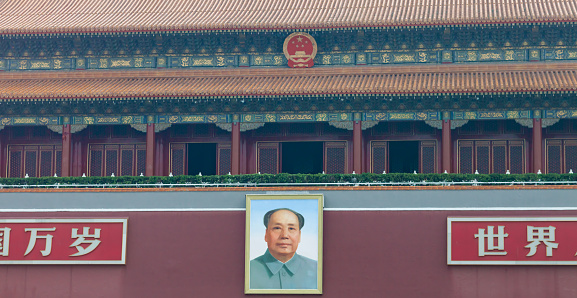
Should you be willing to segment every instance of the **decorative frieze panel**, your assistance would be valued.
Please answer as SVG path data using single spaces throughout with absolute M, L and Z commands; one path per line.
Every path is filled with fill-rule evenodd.
M 71 117 L 71 124 L 85 125 L 102 124 L 141 124 L 146 123 L 146 116 L 106 116 L 102 117 Z
M 375 53 L 368 53 L 368 60 L 369 64 L 388 64 L 411 63 L 435 63 L 439 62 L 440 51 L 420 51 L 418 52 L 397 52 Z
M 362 121 L 361 124 L 361 129 L 364 130 L 371 128 L 377 125 L 378 123 L 378 121 Z
M 129 68 L 153 68 L 157 67 L 156 61 L 157 57 L 140 57 L 136 58 L 89 58 L 87 64 L 87 69 L 106 69 Z
M 525 127 L 532 128 L 533 128 L 533 119 L 515 119 L 515 122 Z
M 526 61 L 528 53 L 527 50 L 484 50 L 480 51 L 454 51 L 455 62 L 484 62 L 507 61 Z
M 573 118 L 577 118 L 577 110 L 548 110 L 544 111 L 545 118 L 556 118 L 560 119 Z
M 147 124 L 130 124 L 131 127 L 136 130 L 145 133 L 147 133 Z M 166 124 L 159 123 L 155 124 L 155 133 L 157 133 L 165 130 L 171 126 L 171 124 Z
M 202 67 L 217 67 L 234 66 L 238 66 L 238 56 L 194 56 L 190 57 L 168 57 L 168 67 L 177 68 Z
M 130 124 L 131 128 L 132 128 L 138 131 L 145 133 L 147 132 L 147 124 Z
M 442 129 L 442 120 L 426 120 L 425 123 L 430 126 L 437 129 Z
M 542 55 L 544 58 L 544 60 L 573 60 L 577 59 L 577 49 L 543 49 L 542 51 Z
M 352 65 L 356 64 L 357 56 L 361 55 L 364 57 L 366 57 L 365 53 L 356 54 L 354 53 L 349 53 L 345 54 L 331 54 L 317 55 L 316 59 L 315 59 L 314 63 L 320 65 Z
M 391 112 L 389 113 L 366 113 L 364 120 L 371 121 L 396 121 L 419 120 L 441 120 L 441 112 L 398 112 L 400 113 Z
M 452 120 L 451 127 L 455 128 L 459 121 L 478 120 L 499 120 L 512 119 L 523 126 L 530 127 L 533 118 L 543 118 L 543 126 L 549 118 L 551 120 L 569 118 L 577 118 L 577 110 L 550 110 L 544 111 L 537 110 L 533 111 L 489 111 L 431 112 L 398 112 L 336 113 L 289 113 L 247 114 L 213 114 L 137 116 L 133 115 L 119 116 L 101 116 L 61 117 L 0 117 L 0 126 L 28 125 L 53 126 L 53 131 L 61 131 L 61 124 L 71 124 L 73 129 L 81 129 L 87 125 L 111 125 L 128 124 L 137 130 L 146 131 L 145 123 L 156 123 L 155 129 L 158 133 L 173 124 L 213 123 L 229 124 L 233 122 L 245 123 L 240 129 L 251 130 L 253 126 L 247 126 L 250 122 L 257 126 L 263 123 L 278 122 L 328 122 L 335 127 L 348 129 L 346 122 L 361 121 L 363 130 L 371 127 L 382 121 L 424 121 L 430 126 L 440 130 L 442 118 Z
M 531 111 L 465 111 L 463 112 L 451 112 L 451 119 L 458 119 L 471 120 L 478 119 L 476 120 L 503 119 L 520 119 L 527 118 L 527 119 L 532 117 Z
M 286 67 L 287 59 L 282 53 L 274 54 L 248 54 L 244 54 L 181 56 L 165 57 L 89 57 L 67 58 L 33 59 L 0 59 L 0 71 L 55 70 L 113 69 L 164 68 L 249 67 Z M 338 52 L 325 52 L 317 54 L 314 60 L 315 65 L 377 65 L 392 64 L 449 63 L 503 62 L 512 61 L 546 61 L 577 60 L 577 48 L 552 48 L 541 49 L 508 49 L 474 50 L 419 50 L 405 51 L 355 52 L 344 53 Z
M 336 128 L 348 130 L 353 130 L 354 128 L 353 122 L 351 121 L 332 121 L 328 124 Z
M 164 116 L 156 116 L 156 123 L 223 123 L 230 122 L 230 115 L 171 115 L 166 115 Z
M 453 129 L 455 129 L 463 126 L 469 122 L 469 120 L 451 120 L 451 124 L 450 128 Z
M 257 129 L 264 126 L 266 124 L 264 123 L 240 123 L 240 131 L 243 132 Z
M 264 123 L 260 123 L 254 122 L 252 123 L 240 123 L 240 131 L 243 132 L 257 129 L 264 126 L 266 124 Z M 216 123 L 216 126 L 223 130 L 230 132 L 232 132 L 232 127 L 231 123 Z
M 276 66 L 285 65 L 288 63 L 286 57 L 283 56 L 285 55 L 252 55 L 251 57 L 250 55 L 251 61 L 251 66 Z
M 545 128 L 553 125 L 559 122 L 561 120 L 559 119 L 542 119 L 541 122 L 542 128 Z
M 50 130 L 59 134 L 62 134 L 63 130 L 63 125 L 47 125 L 47 128 Z M 76 133 L 80 131 L 81 131 L 87 127 L 87 125 L 71 125 L 70 132 L 72 133 Z
M 449 120 L 451 121 L 450 126 L 451 129 L 455 129 L 462 126 L 466 124 L 470 120 Z M 442 129 L 442 120 L 428 120 L 424 122 L 430 126 L 437 129 Z
M 0 60 L 0 70 L 68 70 L 75 69 L 75 59 L 20 59 L 16 60 Z
M 62 124 L 60 117 L 0 117 L 0 124 L 4 126 L 7 125 L 57 125 Z
M 353 113 L 299 113 L 283 114 L 285 113 L 274 114 L 246 114 L 241 116 L 240 118 L 242 122 L 321 122 L 330 121 L 353 121 Z

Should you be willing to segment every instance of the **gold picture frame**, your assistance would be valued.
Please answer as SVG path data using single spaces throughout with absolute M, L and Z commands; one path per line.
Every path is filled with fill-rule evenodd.
M 322 194 L 285 195 L 276 195 L 246 194 L 246 201 L 245 266 L 245 294 L 322 294 L 323 236 L 323 210 L 324 198 Z

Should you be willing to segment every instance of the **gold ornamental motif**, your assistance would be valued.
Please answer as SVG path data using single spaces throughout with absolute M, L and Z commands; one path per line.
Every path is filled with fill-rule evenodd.
M 34 124 L 36 123 L 36 119 L 34 118 L 15 118 L 14 120 L 14 124 Z
M 567 116 L 567 111 L 563 110 L 559 111 L 556 114 L 557 118 L 566 118 Z
M 504 118 L 504 117 L 503 113 L 499 112 L 480 112 L 480 113 L 479 117 L 482 118 Z
M 417 113 L 416 116 L 417 120 L 427 120 L 427 118 L 428 118 L 426 113 Z
M 507 112 L 507 118 L 510 119 L 516 119 L 520 118 L 520 113 L 517 111 L 511 111 Z
M 410 113 L 391 113 L 389 119 L 394 120 L 410 120 L 414 119 L 414 114 Z
M 116 60 L 111 60 L 111 67 L 131 67 L 130 63 L 131 61 L 132 60 L 118 59 L 114 59 Z
M 279 120 L 313 120 L 313 115 L 309 114 L 291 114 L 287 115 L 279 115 Z
M 386 53 L 383 53 L 381 57 L 382 63 L 390 63 L 390 54 Z
M 121 122 L 124 124 L 129 124 L 133 123 L 133 117 L 131 116 L 125 116 L 121 118 Z
M 46 68 L 46 69 L 50 68 L 50 63 L 46 61 L 34 61 L 36 62 L 31 62 L 31 69 L 39 69 Z
M 500 53 L 484 53 L 480 55 L 481 60 L 499 59 L 503 59 L 502 58 Z
M 62 67 L 62 61 L 58 59 L 55 59 L 54 62 L 54 69 L 61 69 Z

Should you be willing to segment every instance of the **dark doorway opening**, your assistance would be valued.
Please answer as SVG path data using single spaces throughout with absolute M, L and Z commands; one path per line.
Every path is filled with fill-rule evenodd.
M 281 150 L 282 154 L 281 159 L 281 168 L 283 173 L 298 174 L 310 174 L 321 173 L 323 170 L 323 142 L 283 142 L 281 145 Z
M 394 173 L 412 173 L 415 171 L 419 171 L 419 141 L 390 141 L 389 144 L 389 172 Z
M 187 169 L 189 175 L 198 175 L 200 172 L 203 175 L 216 175 L 217 169 L 217 158 L 216 154 L 217 150 L 217 143 L 188 143 L 187 146 L 188 160 Z

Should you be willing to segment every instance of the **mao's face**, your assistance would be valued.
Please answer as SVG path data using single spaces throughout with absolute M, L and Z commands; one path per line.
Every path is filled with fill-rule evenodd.
M 279 210 L 271 215 L 265 235 L 265 240 L 267 243 L 269 251 L 275 258 L 282 262 L 289 261 L 296 252 L 300 242 L 301 232 L 299 228 L 299 222 L 297 216 L 289 210 Z

